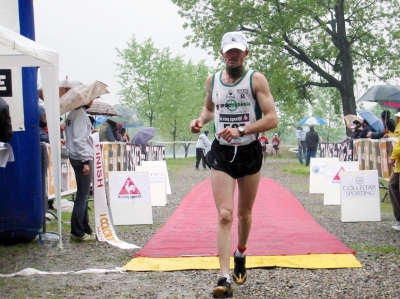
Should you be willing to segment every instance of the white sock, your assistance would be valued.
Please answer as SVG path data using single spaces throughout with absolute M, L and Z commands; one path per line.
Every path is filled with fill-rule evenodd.
M 236 250 L 234 255 L 237 257 L 243 258 L 245 255 L 243 251 L 243 253 L 238 250 Z
M 227 282 L 230 283 L 231 283 L 231 279 L 229 274 L 224 274 L 221 276 L 227 278 Z

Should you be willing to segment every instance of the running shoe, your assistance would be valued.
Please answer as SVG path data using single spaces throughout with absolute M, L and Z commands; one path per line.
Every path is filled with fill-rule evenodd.
M 397 224 L 392 226 L 392 229 L 399 231 L 400 231 L 400 223 L 398 222 Z
M 229 298 L 233 296 L 233 292 L 231 284 L 228 282 L 226 277 L 220 277 L 218 281 L 217 287 L 214 288 L 213 293 L 213 298 Z
M 234 270 L 233 279 L 236 284 L 240 285 L 244 284 L 247 278 L 246 267 L 246 256 L 242 257 L 240 257 L 234 256 Z
M 75 235 L 71 234 L 71 241 L 76 242 L 92 242 L 96 241 L 96 235 L 94 234 L 89 234 L 85 233 L 84 235 L 80 237 Z

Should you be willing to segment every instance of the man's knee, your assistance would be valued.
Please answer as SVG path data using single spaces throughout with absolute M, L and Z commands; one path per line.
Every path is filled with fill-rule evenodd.
M 225 225 L 227 224 L 231 224 L 233 221 L 233 213 L 230 211 L 225 209 L 221 209 L 223 210 L 219 211 L 219 221 L 220 223 Z
M 239 221 L 243 223 L 244 222 L 250 221 L 252 216 L 252 212 L 251 210 L 243 209 L 238 209 L 237 216 Z

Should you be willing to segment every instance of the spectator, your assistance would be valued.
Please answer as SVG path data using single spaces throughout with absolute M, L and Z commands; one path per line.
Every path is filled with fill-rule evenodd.
M 49 139 L 47 123 L 47 117 L 45 108 L 43 106 L 39 105 L 39 134 L 40 132 L 39 138 L 40 142 L 50 143 Z M 60 140 L 61 146 L 64 146 L 65 144 L 65 139 L 61 137 L 61 132 L 60 134 Z M 61 131 L 61 127 L 60 125 L 60 129 Z
M 109 119 L 106 120 L 108 121 L 103 122 L 100 127 L 99 133 L 100 141 L 104 142 L 108 141 L 109 142 L 115 142 L 117 137 L 117 123 Z
M 360 135 L 363 130 L 362 123 L 359 121 L 354 119 L 352 129 L 353 131 L 350 137 L 347 138 L 349 139 L 358 139 Z
M 300 126 L 298 126 L 296 132 L 296 138 L 298 145 L 298 159 L 301 164 L 303 164 L 303 155 L 305 159 L 306 157 L 306 150 L 305 141 L 306 131 Z
M 205 161 L 205 149 L 211 145 L 211 143 L 208 138 L 209 131 L 205 129 L 204 133 L 199 135 L 196 146 L 196 162 L 195 169 L 198 170 L 199 170 L 200 159 L 202 162 L 203 170 L 207 170 L 207 167 Z
M 390 177 L 388 184 L 389 193 L 396 223 L 396 224 L 391 227 L 395 230 L 400 231 L 400 143 L 399 141 L 393 149 L 390 159 L 390 164 L 394 166 L 393 171 Z M 400 112 L 395 114 L 398 125 L 400 122 Z M 399 138 L 400 136 L 396 136 Z
M 272 141 L 273 149 L 273 153 L 274 161 L 275 161 L 278 154 L 279 154 L 279 150 L 280 140 L 277 133 L 275 133 L 273 138 Z
M 43 106 L 39 105 L 39 136 L 40 142 L 50 143 L 49 140 L 49 138 L 47 130 L 47 119 L 45 109 Z
M 71 111 L 68 115 L 65 129 L 66 141 L 70 162 L 74 170 L 77 186 L 77 190 L 71 217 L 71 241 L 76 242 L 92 242 L 96 240 L 96 236 L 93 232 L 89 224 L 88 201 L 93 175 L 93 161 L 94 153 L 93 142 L 90 136 L 92 133 L 92 125 L 86 113 L 86 109 L 92 105 L 93 101 L 88 104 Z
M 390 110 L 386 110 L 381 113 L 381 119 L 384 126 L 384 130 L 379 132 L 368 132 L 367 137 L 373 139 L 387 138 L 389 133 L 394 133 L 396 125 L 396 122 L 392 119 L 390 117 Z
M 376 132 L 376 130 L 371 127 L 368 122 L 364 119 L 362 123 L 362 132 L 360 133 L 358 138 L 369 138 L 368 135 L 369 132 Z
M 0 96 L 0 142 L 6 143 L 10 142 L 13 136 L 13 133 L 11 119 L 10 115 L 9 106 L 7 102 L 2 98 Z
M 47 130 L 47 119 L 45 109 L 43 106 L 39 105 L 39 138 L 40 142 L 48 143 L 49 145 L 49 138 Z M 47 202 L 48 210 L 55 210 L 54 205 L 54 200 L 52 199 L 48 199 Z M 46 169 L 47 171 L 48 164 L 44 163 L 45 159 L 42 159 L 44 169 Z M 47 155 L 47 151 L 45 154 Z
M 126 134 L 126 128 L 122 127 L 121 127 L 119 131 L 119 133 L 121 137 L 123 142 L 129 142 L 130 140 L 130 138 L 128 134 Z
M 305 142 L 307 150 L 306 162 L 305 166 L 309 166 L 311 158 L 315 158 L 320 140 L 318 133 L 314 130 L 314 126 L 310 124 L 310 129 L 306 134 Z

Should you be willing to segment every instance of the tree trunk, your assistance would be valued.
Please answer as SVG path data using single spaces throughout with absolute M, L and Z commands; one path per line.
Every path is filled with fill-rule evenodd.
M 339 58 L 341 62 L 341 66 L 340 71 L 341 75 L 340 86 L 337 87 L 341 95 L 343 115 L 352 114 L 356 115 L 356 105 L 354 93 L 354 72 L 352 59 L 351 52 L 351 46 L 347 39 L 346 32 L 346 28 L 344 8 L 344 0 L 339 0 L 337 5 L 335 8 L 337 23 L 337 34 L 338 40 Z M 351 129 L 347 129 L 347 136 L 351 133 Z

